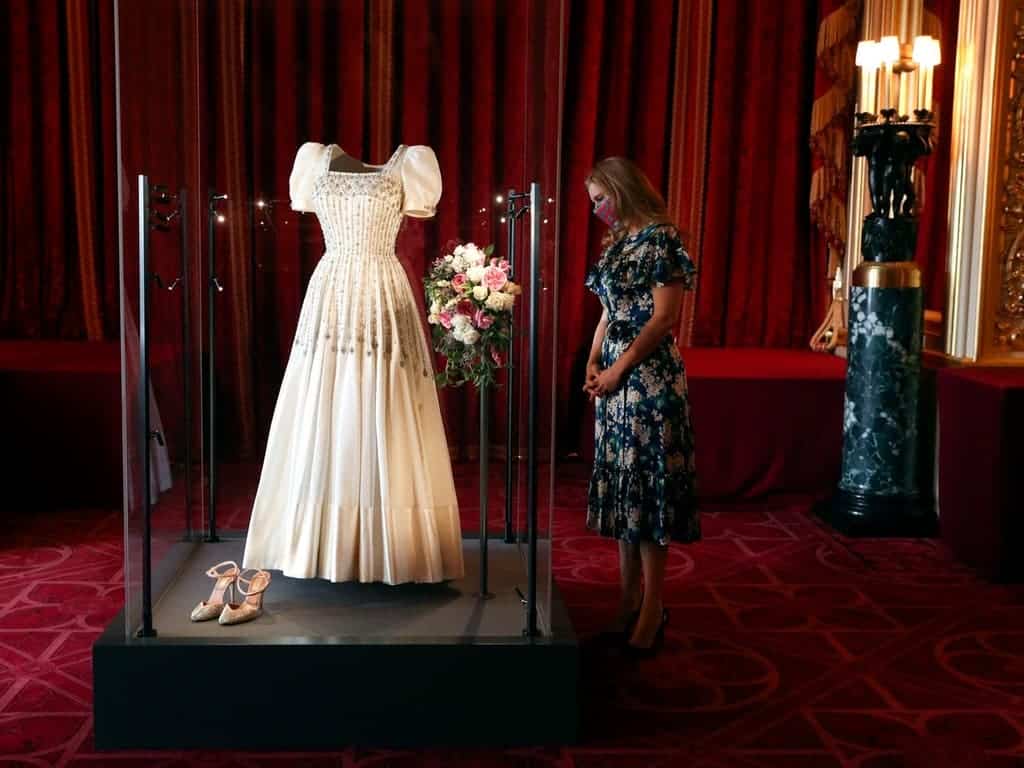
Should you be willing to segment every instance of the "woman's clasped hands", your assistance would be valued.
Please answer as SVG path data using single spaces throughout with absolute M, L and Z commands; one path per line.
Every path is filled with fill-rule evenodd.
M 591 400 L 612 394 L 620 387 L 623 375 L 620 366 L 616 363 L 603 370 L 598 363 L 589 362 L 586 371 L 586 379 L 583 389 Z

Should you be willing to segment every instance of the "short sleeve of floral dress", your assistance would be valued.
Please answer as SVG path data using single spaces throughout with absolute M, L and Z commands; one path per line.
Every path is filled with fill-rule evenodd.
M 694 439 L 684 364 L 673 336 L 669 334 L 649 357 L 632 369 L 617 391 L 597 401 L 594 466 L 588 493 L 587 526 L 602 535 L 631 542 L 652 541 L 664 545 L 672 541 L 693 542 L 701 536 L 695 493 Z M 652 225 L 611 245 L 587 275 L 586 286 L 598 296 L 608 315 L 609 322 L 602 348 L 602 367 L 608 367 L 628 348 L 654 312 L 653 287 L 681 282 L 688 290 L 693 288 L 695 269 L 674 227 L 663 225 Z

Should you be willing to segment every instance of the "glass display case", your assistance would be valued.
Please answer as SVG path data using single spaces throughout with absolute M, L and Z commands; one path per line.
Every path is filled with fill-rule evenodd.
M 115 13 L 121 263 L 125 564 L 125 610 L 94 648 L 96 736 L 99 747 L 313 747 L 352 743 L 566 743 L 575 733 L 576 642 L 552 578 L 550 539 L 556 469 L 554 395 L 556 385 L 559 161 L 564 9 L 561 2 L 330 0 L 300 2 L 165 0 L 144 4 L 113 0 Z M 292 578 L 273 570 L 260 617 L 239 625 L 191 621 L 190 611 L 214 586 L 206 569 L 228 560 L 240 565 L 265 459 L 272 421 L 298 422 L 281 388 L 290 357 L 296 352 L 304 299 L 322 277 L 320 264 L 346 235 L 296 200 L 297 151 L 311 141 L 320 149 L 316 184 L 330 185 L 333 173 L 358 185 L 395 170 L 413 147 L 431 147 L 443 186 L 436 209 L 401 217 L 393 255 L 412 289 L 419 332 L 431 339 L 423 279 L 458 242 L 490 247 L 522 290 L 511 312 L 511 340 L 493 358 L 501 365 L 493 385 L 439 388 L 443 433 L 432 438 L 448 449 L 457 497 L 465 575 L 435 583 L 359 583 L 350 579 Z M 327 450 L 344 451 L 349 430 L 381 443 L 404 404 L 382 383 L 375 430 L 360 428 L 362 396 L 346 400 L 347 412 L 328 414 Z M 245 671 L 231 694 L 286 703 L 254 733 L 245 710 L 209 706 L 214 694 L 193 682 L 230 667 Z M 330 298 L 386 289 L 354 268 L 337 274 Z M 325 519 L 338 512 L 332 490 L 313 500 Z M 314 371 L 333 388 L 344 388 L 340 366 Z M 419 470 L 392 461 L 389 482 Z M 393 299 L 381 295 L 364 306 L 371 315 Z M 488 676 L 498 688 L 486 696 L 479 683 Z M 295 534 L 282 514 L 279 537 Z

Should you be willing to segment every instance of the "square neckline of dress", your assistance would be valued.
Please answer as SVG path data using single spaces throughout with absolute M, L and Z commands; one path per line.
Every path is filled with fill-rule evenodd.
M 328 149 L 335 148 L 341 153 L 339 156 L 345 156 L 361 164 L 364 168 L 368 168 L 373 170 L 361 171 L 341 171 L 332 169 L 331 166 L 336 158 L 331 157 L 327 164 L 327 173 L 332 174 L 362 176 L 369 176 L 381 174 L 389 168 L 405 145 L 399 144 L 385 163 L 379 165 L 366 163 L 359 159 L 352 156 L 337 144 L 333 143 L 328 145 Z

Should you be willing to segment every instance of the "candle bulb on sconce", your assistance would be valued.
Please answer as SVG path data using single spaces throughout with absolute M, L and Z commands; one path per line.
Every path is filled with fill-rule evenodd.
M 929 36 L 919 36 L 915 38 L 913 49 L 913 60 L 917 63 L 918 69 L 916 96 L 916 109 L 932 112 L 933 86 L 933 80 L 934 68 L 941 63 L 941 52 L 939 41 Z
M 900 49 L 898 37 L 893 36 L 882 37 L 879 43 L 879 56 L 882 65 L 880 91 L 878 105 L 880 113 L 883 109 L 898 108 L 899 89 L 898 76 L 894 72 L 894 66 L 900 61 Z
M 876 98 L 877 94 L 877 85 L 879 62 L 878 45 L 875 41 L 865 40 L 858 43 L 856 55 L 856 65 L 861 69 L 860 78 L 859 107 L 858 112 L 875 114 L 877 110 Z
M 910 66 L 903 76 L 904 80 L 901 90 L 901 115 L 907 115 L 912 121 L 914 118 L 914 111 L 920 108 L 920 101 L 918 96 L 920 77 L 919 67 Z
M 916 36 L 912 42 L 901 43 L 898 37 L 889 35 L 878 41 L 864 40 L 857 43 L 856 64 L 860 70 L 857 112 L 873 116 L 861 122 L 883 121 L 882 111 L 893 110 L 896 116 L 890 118 L 898 122 L 904 116 L 911 122 L 931 121 L 934 69 L 941 61 L 939 41 L 927 35 Z

